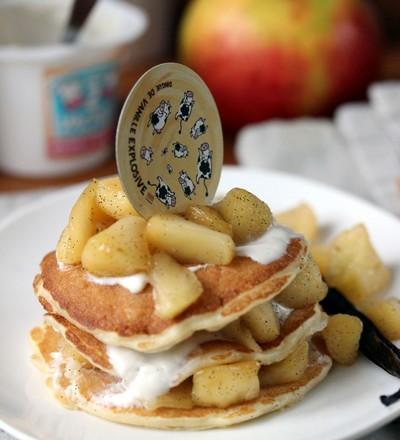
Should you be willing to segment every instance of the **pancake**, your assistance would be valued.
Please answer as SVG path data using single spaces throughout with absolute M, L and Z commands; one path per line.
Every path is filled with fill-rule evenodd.
M 255 306 L 276 296 L 290 283 L 302 268 L 308 252 L 307 244 L 300 236 L 291 238 L 283 255 L 271 263 L 263 265 L 247 257 L 237 257 L 227 266 L 209 265 L 201 268 L 195 272 L 203 287 L 204 291 L 196 302 L 174 319 L 162 319 L 156 315 L 153 298 L 152 286 L 148 284 L 140 293 L 134 294 L 120 285 L 101 285 L 91 282 L 81 266 L 69 266 L 67 270 L 59 268 L 54 251 L 43 258 L 41 265 L 41 273 L 35 278 L 34 289 L 40 302 L 47 312 L 60 315 L 79 328 L 93 335 L 103 343 L 122 346 L 145 352 L 156 352 L 166 350 L 189 337 L 198 330 L 216 331 L 233 321 Z
M 187 353 L 171 386 L 175 387 L 199 370 L 209 366 L 249 360 L 259 361 L 263 365 L 268 365 L 282 360 L 288 356 L 302 340 L 306 339 L 325 328 L 327 321 L 327 316 L 318 305 L 292 311 L 288 317 L 282 322 L 280 335 L 274 340 L 266 344 L 260 344 L 262 351 L 256 352 L 234 341 L 221 340 L 222 335 L 203 332 L 195 335 L 201 338 L 194 341 L 192 350 Z M 45 323 L 61 334 L 70 345 L 91 364 L 111 375 L 118 376 L 118 371 L 114 368 L 112 359 L 108 353 L 107 345 L 99 341 L 92 335 L 81 330 L 63 318 L 57 315 L 46 315 Z M 151 362 L 152 354 L 148 354 L 147 362 Z M 124 350 L 130 349 L 120 349 L 124 356 Z
M 45 325 L 41 328 L 36 328 L 30 333 L 35 353 L 33 359 L 44 375 L 49 388 L 62 404 L 69 408 L 80 409 L 99 417 L 126 424 L 164 429 L 206 429 L 226 426 L 240 423 L 288 406 L 299 400 L 325 377 L 331 366 L 331 359 L 327 356 L 320 353 L 314 348 L 311 353 L 309 365 L 302 377 L 296 381 L 283 385 L 269 387 L 261 389 L 259 395 L 254 399 L 240 404 L 232 405 L 226 408 L 188 406 L 190 384 L 186 382 L 178 389 L 181 394 L 180 399 L 175 399 L 176 407 L 161 406 L 151 409 L 132 407 L 119 407 L 106 405 L 102 397 L 102 393 L 106 392 L 118 379 L 98 369 L 93 367 L 66 342 L 60 333 L 54 331 L 52 327 Z

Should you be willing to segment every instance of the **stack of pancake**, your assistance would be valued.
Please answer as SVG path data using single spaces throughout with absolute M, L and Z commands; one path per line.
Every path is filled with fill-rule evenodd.
M 34 364 L 42 371 L 47 385 L 58 400 L 68 408 L 79 409 L 116 422 L 166 429 L 202 429 L 232 425 L 285 407 L 299 400 L 325 377 L 331 366 L 331 358 L 319 351 L 313 341 L 313 336 L 326 326 L 327 317 L 317 303 L 291 309 L 279 303 L 282 294 L 301 272 L 308 261 L 308 246 L 302 236 L 291 233 L 283 254 L 265 264 L 255 261 L 249 257 L 238 255 L 227 265 L 207 264 L 190 268 L 204 287 L 201 296 L 179 315 L 168 319 L 160 317 L 156 312 L 153 287 L 149 280 L 139 292 L 133 293 L 116 279 L 112 282 L 102 283 L 88 274 L 81 264 L 69 265 L 60 264 L 54 251 L 46 255 L 41 263 L 41 269 L 34 281 L 34 290 L 46 313 L 43 324 L 31 331 Z M 269 304 L 278 324 L 278 333 L 267 341 L 261 341 L 251 330 L 251 311 L 262 310 Z

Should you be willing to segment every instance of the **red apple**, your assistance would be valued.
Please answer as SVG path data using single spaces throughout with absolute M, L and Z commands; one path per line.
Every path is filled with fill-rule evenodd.
M 290 117 L 326 113 L 339 103 L 362 95 L 367 85 L 375 78 L 379 64 L 380 44 L 378 28 L 370 12 L 361 0 L 194 0 L 189 5 L 183 17 L 179 35 L 179 52 L 181 60 L 199 73 L 208 85 L 216 100 L 225 128 L 236 129 L 248 123 L 275 117 Z

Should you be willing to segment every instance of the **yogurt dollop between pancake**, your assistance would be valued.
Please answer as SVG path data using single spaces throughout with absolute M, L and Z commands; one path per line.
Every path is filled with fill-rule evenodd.
M 54 331 L 51 327 L 45 325 L 40 328 L 35 328 L 31 333 L 31 338 L 34 350 L 34 361 L 44 375 L 48 386 L 58 400 L 65 406 L 72 409 L 80 409 L 97 416 L 113 421 L 127 424 L 164 429 L 206 429 L 226 426 L 243 422 L 286 407 L 298 401 L 314 387 L 325 378 L 332 364 L 331 359 L 314 348 L 311 353 L 309 365 L 302 377 L 295 381 L 287 384 L 262 388 L 258 396 L 253 400 L 223 408 L 194 406 L 186 408 L 157 407 L 152 409 L 113 406 L 102 400 L 102 394 L 117 380 L 108 374 L 91 366 L 81 357 L 71 349 L 59 333 Z M 189 392 L 190 388 L 183 389 L 183 393 Z
M 233 321 L 255 306 L 276 296 L 290 283 L 302 268 L 308 252 L 307 243 L 300 237 L 292 237 L 288 243 L 284 254 L 279 258 L 265 265 L 259 263 L 247 257 L 237 257 L 227 266 L 209 265 L 194 272 L 203 285 L 204 291 L 198 300 L 176 318 L 168 320 L 162 319 L 156 315 L 153 301 L 152 286 L 148 284 L 139 294 L 133 294 L 120 285 L 100 285 L 90 282 L 81 266 L 74 266 L 67 270 L 59 269 L 54 251 L 45 256 L 41 264 L 41 273 L 35 278 L 34 289 L 42 305 L 47 312 L 60 315 L 78 327 L 92 334 L 105 344 L 118 345 L 145 352 L 154 352 L 166 350 L 189 337 L 196 331 L 201 330 L 216 331 Z

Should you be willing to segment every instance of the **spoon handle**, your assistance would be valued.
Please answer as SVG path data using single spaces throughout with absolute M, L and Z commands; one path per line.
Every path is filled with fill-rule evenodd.
M 87 18 L 96 2 L 96 0 L 74 0 L 71 13 L 68 22 L 63 38 L 63 43 L 71 43 L 75 42 L 80 31 Z

